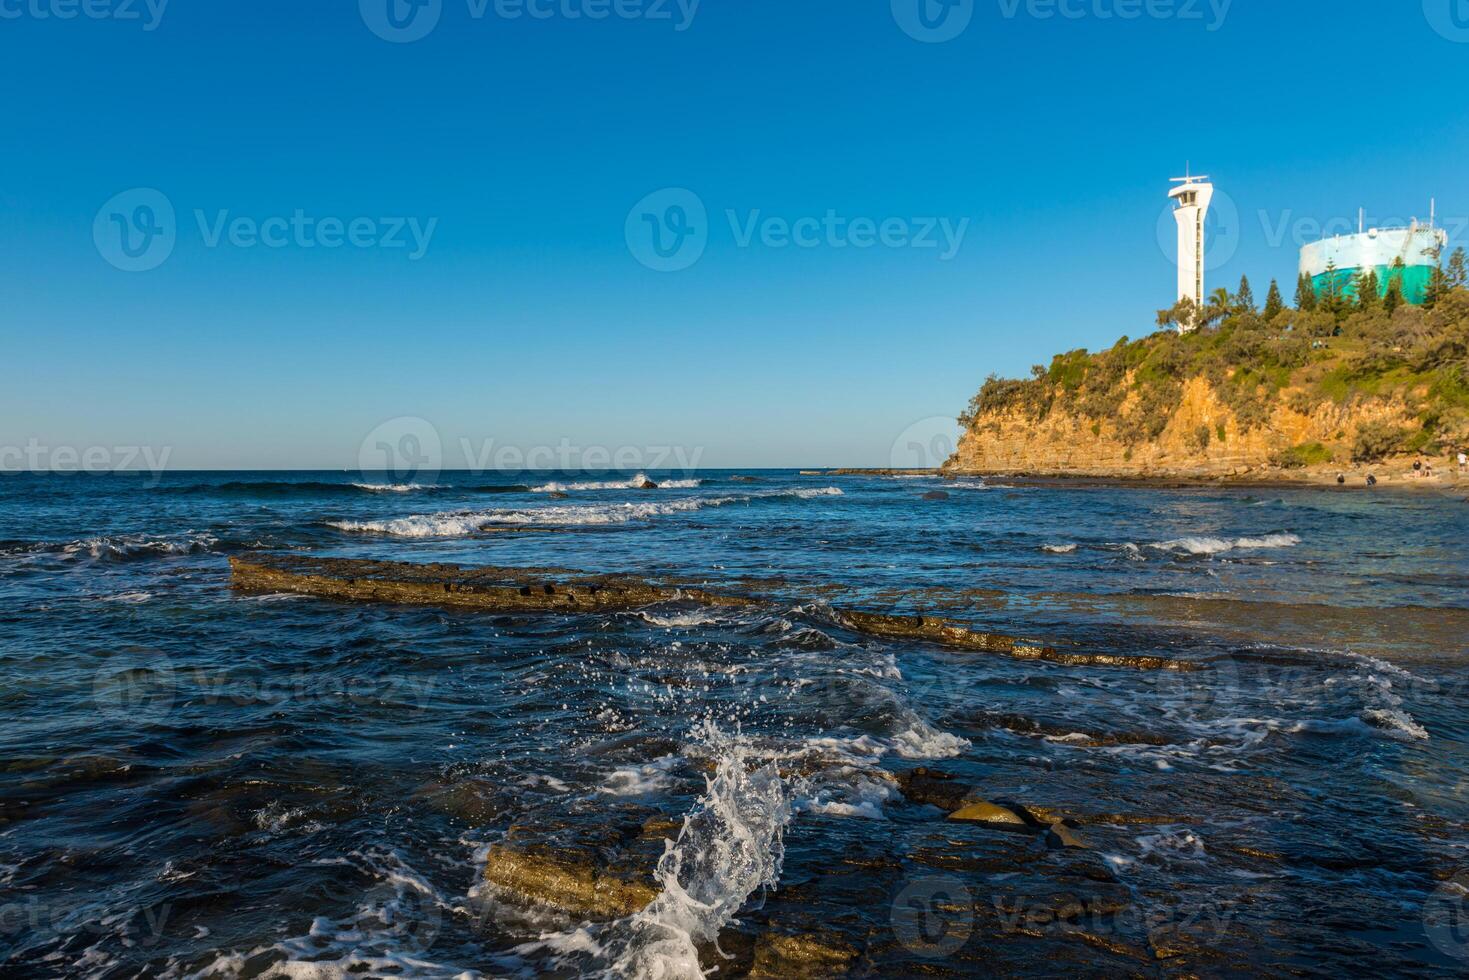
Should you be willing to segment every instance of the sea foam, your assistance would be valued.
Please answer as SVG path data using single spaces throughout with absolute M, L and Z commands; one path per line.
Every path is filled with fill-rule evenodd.
M 493 525 L 595 526 L 619 524 L 763 499 L 782 497 L 801 499 L 843 495 L 838 487 L 771 491 L 734 496 L 685 498 L 676 500 L 551 506 L 533 508 L 446 512 L 383 520 L 327 522 L 329 526 L 348 532 L 381 534 L 395 537 L 420 538 L 469 536 Z
M 652 479 L 645 474 L 639 473 L 630 479 L 619 481 L 550 482 L 530 489 L 534 493 L 643 489 L 648 482 L 656 483 L 656 489 L 687 489 L 696 488 L 702 485 L 702 479 L 679 479 L 657 480 Z
M 1286 533 L 1275 533 L 1257 537 L 1240 537 L 1231 539 L 1203 536 L 1187 536 L 1160 542 L 1151 543 L 1147 546 L 1156 550 L 1207 556 L 1235 550 L 1250 550 L 1294 547 L 1302 541 L 1297 535 Z

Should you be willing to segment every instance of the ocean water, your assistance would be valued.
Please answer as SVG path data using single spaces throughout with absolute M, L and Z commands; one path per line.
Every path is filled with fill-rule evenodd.
M 417 485 L 347 473 L 172 473 L 161 478 L 17 475 L 0 483 L 0 975 L 97 977 L 741 976 L 777 936 L 810 937 L 837 956 L 806 975 L 1337 975 L 1367 968 L 1385 975 L 1455 975 L 1469 969 L 1469 671 L 1469 525 L 1463 500 L 1443 495 L 1326 490 L 1027 487 L 980 481 L 715 471 L 651 477 L 563 474 L 443 476 Z M 609 615 L 506 615 L 235 592 L 227 558 L 253 551 L 635 573 L 761 596 L 761 605 L 732 609 L 677 602 Z M 609 921 L 584 922 L 483 883 L 488 855 L 528 843 L 637 868 L 657 894 L 644 909 Z M 1197 673 L 1070 667 L 856 634 L 842 625 L 839 609 L 927 613 L 1075 651 L 1146 654 L 1198 663 Z M 1084 851 L 952 820 L 901 786 L 918 766 L 952 776 L 989 800 L 1043 806 L 1078 817 Z

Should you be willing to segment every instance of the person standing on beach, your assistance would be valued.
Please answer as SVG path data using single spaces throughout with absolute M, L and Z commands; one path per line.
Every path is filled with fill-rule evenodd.
M 1460 450 L 1457 455 L 1458 471 L 1461 475 L 1469 471 L 1469 458 L 1463 450 Z

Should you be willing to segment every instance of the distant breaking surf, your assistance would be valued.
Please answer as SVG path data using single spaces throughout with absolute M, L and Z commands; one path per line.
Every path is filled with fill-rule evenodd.
M 641 472 L 628 480 L 612 481 L 551 482 L 531 488 L 531 492 L 541 493 L 579 491 L 643 489 L 649 483 L 655 484 L 654 489 L 689 489 L 699 487 L 703 481 L 698 479 L 682 479 L 654 480 Z
M 734 496 L 689 498 L 669 501 L 553 506 L 534 508 L 447 512 L 373 521 L 328 521 L 327 525 L 342 531 L 412 538 L 468 536 L 495 525 L 596 526 L 618 524 L 762 499 L 786 498 L 807 499 L 844 495 L 838 487 L 779 490 Z

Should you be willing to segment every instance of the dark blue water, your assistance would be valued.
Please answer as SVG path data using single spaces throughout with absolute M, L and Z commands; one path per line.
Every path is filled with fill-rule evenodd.
M 0 478 L 0 972 L 20 976 L 689 975 L 717 933 L 820 935 L 853 975 L 1300 974 L 1458 974 L 1469 965 L 1462 870 L 1469 866 L 1467 505 L 1444 495 L 1328 490 L 1063 488 L 760 471 L 675 477 L 650 491 L 625 476 L 443 475 L 427 486 L 365 487 L 362 475 L 252 473 Z M 761 595 L 764 605 L 731 611 L 678 602 L 635 612 L 551 617 L 369 605 L 232 591 L 227 557 L 259 551 L 635 573 Z M 650 814 L 671 821 L 660 898 L 640 919 L 587 926 L 481 885 L 485 854 L 508 839 L 556 832 L 582 842 Z M 1066 667 L 857 635 L 840 624 L 838 608 L 935 614 L 1070 650 L 1148 654 L 1199 662 L 1198 674 Z M 1084 816 L 1085 852 L 954 821 L 903 794 L 894 780 L 921 765 L 951 774 L 991 799 L 1041 805 Z

